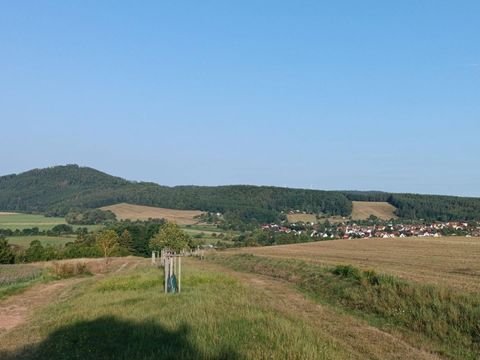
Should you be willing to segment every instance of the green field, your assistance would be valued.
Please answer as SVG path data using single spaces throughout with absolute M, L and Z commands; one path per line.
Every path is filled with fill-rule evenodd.
M 214 225 L 181 225 L 182 230 L 196 240 L 199 240 L 209 244 L 215 245 L 219 241 L 229 244 L 233 242 L 227 238 L 233 238 L 241 233 L 237 231 L 225 230 L 218 228 Z
M 76 237 L 75 234 L 71 236 L 15 236 L 7 238 L 9 244 L 16 245 L 24 247 L 28 247 L 33 240 L 38 240 L 44 245 L 65 245 L 66 243 L 75 241 Z
M 28 228 L 38 227 L 40 231 L 44 231 L 52 229 L 55 226 L 61 224 L 66 224 L 65 219 L 60 217 L 46 217 L 42 215 L 38 215 L 17 213 L 4 213 L 0 212 L 0 229 L 22 230 Z M 90 231 L 99 229 L 103 226 L 99 225 L 86 225 L 84 226 L 73 226 L 74 229 L 81 227 L 87 227 Z
M 42 215 L 22 214 L 18 213 L 14 214 L 4 214 L 0 213 L 0 228 L 7 229 L 15 230 L 17 229 L 21 230 L 27 228 L 37 227 L 41 230 L 48 230 L 57 225 L 66 223 L 64 218 L 56 217 L 46 217 Z

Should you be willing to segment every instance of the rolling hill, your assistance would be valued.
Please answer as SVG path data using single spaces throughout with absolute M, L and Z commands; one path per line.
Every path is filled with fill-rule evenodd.
M 296 189 L 265 186 L 236 185 L 222 186 L 179 186 L 171 187 L 145 182 L 134 182 L 110 175 L 91 168 L 74 165 L 67 165 L 34 170 L 0 177 L 0 211 L 27 212 L 63 216 L 73 209 L 81 209 L 96 208 L 123 203 L 182 210 L 194 210 L 208 212 L 221 212 L 230 223 L 270 222 L 279 220 L 281 211 L 296 210 L 331 216 L 350 216 L 352 212 L 352 201 L 385 202 L 397 208 L 394 214 L 404 219 L 445 220 L 480 220 L 480 199 L 449 196 L 386 193 L 382 192 L 330 191 Z

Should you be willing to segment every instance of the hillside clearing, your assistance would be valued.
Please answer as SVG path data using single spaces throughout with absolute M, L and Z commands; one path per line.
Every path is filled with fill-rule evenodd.
M 322 264 L 351 264 L 364 269 L 373 269 L 379 272 L 395 275 L 403 279 L 412 280 L 422 283 L 429 283 L 442 285 L 468 291 L 480 291 L 480 238 L 449 237 L 441 238 L 417 238 L 338 240 L 299 244 L 230 250 L 230 252 L 241 252 L 273 257 L 299 259 Z
M 151 218 L 164 219 L 178 224 L 179 225 L 191 225 L 200 222 L 194 218 L 204 213 L 203 212 L 194 210 L 179 210 L 145 206 L 123 203 L 119 204 L 103 207 L 100 210 L 110 210 L 116 215 L 118 220 L 147 220 Z
M 371 215 L 375 216 L 380 219 L 385 220 L 395 219 L 398 218 L 395 214 L 396 208 L 392 205 L 386 202 L 377 202 L 357 201 L 353 201 L 352 220 L 367 220 Z
M 295 223 L 299 222 L 308 223 L 317 223 L 317 216 L 313 214 L 306 214 L 301 213 L 297 214 L 289 214 L 287 215 L 287 219 L 289 223 Z

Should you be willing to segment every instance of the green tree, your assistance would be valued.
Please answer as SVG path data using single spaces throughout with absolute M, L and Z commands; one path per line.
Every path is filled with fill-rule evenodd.
M 126 228 L 121 234 L 119 238 L 119 245 L 123 248 L 127 250 L 131 253 L 134 253 L 135 251 L 133 244 L 133 239 L 130 233 Z
M 39 240 L 33 240 L 30 244 L 29 248 L 26 250 L 25 255 L 27 262 L 43 261 L 45 256 L 45 250 L 43 246 Z
M 117 233 L 113 230 L 106 230 L 97 234 L 96 239 L 96 243 L 106 261 L 108 261 L 108 258 L 112 255 L 113 251 L 117 248 L 119 239 Z
M 13 264 L 15 259 L 14 253 L 13 252 L 7 240 L 2 236 L 0 236 L 0 264 Z
M 149 244 L 151 250 L 159 251 L 165 248 L 168 248 L 174 251 L 178 252 L 184 249 L 191 247 L 191 240 L 189 235 L 182 231 L 178 225 L 174 223 L 167 223 L 161 227 L 159 232 L 151 239 Z

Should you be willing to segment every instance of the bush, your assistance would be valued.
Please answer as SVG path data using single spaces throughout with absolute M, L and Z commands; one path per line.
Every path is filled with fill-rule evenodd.
M 362 277 L 360 270 L 350 265 L 337 265 L 331 272 L 335 275 L 337 275 L 342 277 L 345 278 L 354 279 L 352 280 L 360 281 Z
M 92 275 L 88 269 L 86 264 L 82 262 L 75 262 L 71 263 L 63 262 L 59 263 L 57 262 L 53 262 L 52 267 L 52 271 L 55 277 L 60 278 L 67 278 L 80 275 Z

